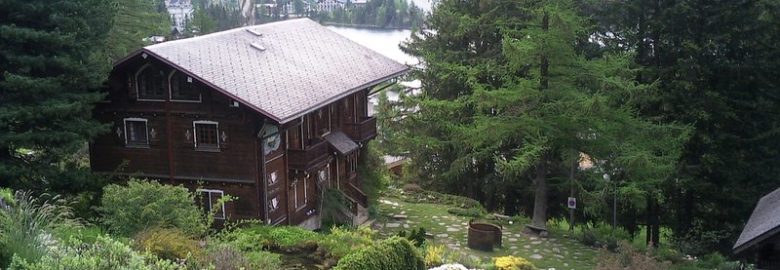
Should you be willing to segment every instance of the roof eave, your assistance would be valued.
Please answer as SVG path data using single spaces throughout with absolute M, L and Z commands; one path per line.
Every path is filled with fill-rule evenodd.
M 736 246 L 732 249 L 734 254 L 737 255 L 743 252 L 752 247 L 760 242 L 765 240 L 775 235 L 780 232 L 780 225 L 779 225 L 777 226 L 776 226 L 772 229 L 767 231 L 756 237 L 738 246 Z
M 326 105 L 334 102 L 345 97 L 364 89 L 405 74 L 410 69 L 407 65 L 401 70 L 384 77 L 369 82 L 353 88 L 338 95 L 332 97 L 307 108 L 296 113 L 290 116 L 284 118 L 279 121 L 280 124 L 284 124 L 305 115 Z

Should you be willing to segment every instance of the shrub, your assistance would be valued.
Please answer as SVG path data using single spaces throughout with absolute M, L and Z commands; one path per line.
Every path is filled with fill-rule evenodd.
M 322 217 L 323 225 L 327 226 L 331 226 L 335 225 L 339 226 L 344 225 L 351 225 L 352 221 L 352 218 L 350 210 L 350 203 L 341 190 L 329 188 L 324 191 L 322 205 Z
M 342 258 L 346 255 L 364 247 L 371 245 L 374 241 L 373 238 L 376 232 L 367 227 L 360 227 L 356 230 L 350 230 L 338 227 L 332 227 L 330 234 L 324 236 L 318 243 L 320 247 L 326 251 L 333 257 L 336 259 Z
M 146 229 L 157 227 L 175 227 L 191 235 L 199 235 L 204 233 L 207 229 L 204 215 L 196 205 L 194 196 L 185 188 L 181 186 L 164 185 L 156 182 L 131 179 L 126 186 L 113 184 L 105 187 L 100 210 L 103 214 L 103 223 L 112 231 L 125 236 L 131 236 Z
M 630 234 L 622 228 L 612 228 L 611 226 L 604 223 L 598 223 L 591 227 L 582 229 L 577 235 L 578 240 L 585 245 L 601 248 L 606 248 L 612 251 L 616 250 L 618 246 L 618 242 L 622 240 L 631 240 Z
M 281 264 L 281 259 L 280 255 L 264 251 L 257 251 L 245 253 L 228 244 L 219 244 L 209 249 L 206 260 L 211 263 L 215 270 L 255 269 L 279 269 Z
M 136 235 L 135 240 L 135 244 L 138 250 L 147 251 L 161 258 L 171 260 L 184 259 L 189 257 L 194 258 L 200 258 L 201 252 L 197 242 L 185 234 L 180 230 L 173 228 L 154 228 L 142 232 Z
M 187 267 L 181 264 L 177 264 L 167 260 L 157 258 L 153 255 L 142 255 L 133 250 L 128 246 L 105 236 L 101 236 L 96 239 L 95 243 L 91 244 L 80 243 L 78 240 L 72 240 L 69 245 L 60 246 L 48 250 L 48 252 L 37 261 L 30 261 L 15 255 L 8 270 L 37 270 L 60 269 L 96 270 L 111 269 L 156 270 L 183 270 Z
M 393 237 L 371 246 L 366 247 L 344 257 L 340 260 L 334 270 L 421 270 L 426 269 L 423 259 L 419 252 L 408 240 L 398 237 Z
M 419 227 L 408 232 L 404 230 L 399 231 L 397 235 L 401 237 L 405 238 L 412 242 L 416 247 L 420 247 L 425 243 L 426 239 L 426 231 L 423 227 Z
M 639 252 L 632 247 L 628 242 L 622 241 L 618 243 L 617 253 L 609 252 L 611 251 L 602 250 L 597 260 L 596 270 L 623 270 L 627 269 L 638 270 L 646 270 L 669 269 L 669 264 L 656 261 L 650 254 L 650 252 L 644 253 Z
M 409 184 L 405 184 L 402 186 L 402 190 L 406 192 L 417 193 L 415 192 L 420 192 L 424 191 L 422 187 L 421 187 L 417 184 L 411 183 L 407 183 Z
M 470 217 L 474 217 L 475 218 L 484 216 L 486 213 L 484 209 L 475 207 L 471 207 L 473 208 L 450 208 L 446 211 L 449 213 L 458 216 Z
M 520 257 L 510 256 L 504 256 L 502 257 L 498 257 L 494 258 L 494 263 L 497 270 L 534 270 L 535 266 L 530 262 L 525 259 Z
M 274 227 L 257 224 L 253 224 L 245 228 L 239 228 L 229 232 L 223 233 L 220 237 L 222 241 L 229 243 L 240 250 L 248 252 L 255 251 L 260 251 L 266 249 L 275 249 L 289 251 L 312 248 L 316 246 L 319 235 L 304 228 L 292 226 L 284 226 Z
M 424 260 L 426 267 L 434 267 L 442 264 L 443 262 L 444 247 L 440 245 L 428 245 L 425 249 L 425 253 Z
M 0 208 L 0 268 L 7 266 L 13 255 L 22 260 L 35 261 L 45 255 L 47 245 L 52 245 L 53 239 L 50 233 L 64 227 L 76 227 L 81 226 L 72 219 L 71 211 L 68 207 L 56 205 L 50 201 L 39 202 L 39 199 L 34 197 L 27 192 L 17 191 L 11 199 L 4 197 L 7 201 L 13 203 L 12 207 Z

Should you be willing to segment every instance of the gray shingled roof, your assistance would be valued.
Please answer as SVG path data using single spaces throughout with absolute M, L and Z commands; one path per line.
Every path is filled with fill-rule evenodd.
M 348 39 L 308 19 L 295 19 L 234 29 L 192 38 L 167 42 L 146 47 L 142 50 L 178 68 L 233 98 L 281 123 L 285 123 L 345 96 L 400 75 L 406 71 L 407 67 Z
M 780 188 L 761 198 L 749 219 L 733 248 L 735 253 L 740 253 L 757 243 L 777 233 L 780 228 Z

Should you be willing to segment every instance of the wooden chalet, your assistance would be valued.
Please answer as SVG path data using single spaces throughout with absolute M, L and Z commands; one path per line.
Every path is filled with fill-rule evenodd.
M 780 188 L 761 198 L 755 208 L 733 248 L 735 255 L 750 262 L 756 263 L 756 269 L 773 270 L 780 270 Z
M 91 168 L 94 172 L 119 174 L 158 180 L 165 183 L 180 184 L 202 194 L 204 207 L 209 208 L 222 196 L 230 195 L 239 198 L 218 210 L 217 219 L 260 219 L 269 224 L 301 225 L 312 228 L 318 227 L 319 196 L 326 187 L 338 188 L 351 200 L 355 223 L 366 218 L 367 197 L 361 189 L 361 178 L 357 171 L 361 148 L 376 135 L 376 119 L 367 115 L 368 88 L 404 74 L 408 68 L 331 31 L 308 19 L 296 19 L 241 28 L 148 46 L 116 63 L 110 75 L 107 97 L 93 110 L 96 118 L 111 125 L 111 132 L 99 136 L 90 145 Z

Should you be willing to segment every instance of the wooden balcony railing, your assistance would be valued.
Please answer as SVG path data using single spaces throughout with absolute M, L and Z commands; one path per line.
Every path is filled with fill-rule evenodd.
M 325 141 L 317 140 L 310 144 L 303 150 L 288 149 L 288 164 L 290 169 L 305 171 L 322 162 L 329 158 L 328 145 Z
M 368 205 L 368 198 L 366 194 L 352 183 L 348 183 L 350 184 L 347 184 L 346 192 L 345 192 L 348 196 L 352 198 L 363 207 L 367 207 Z
M 346 123 L 344 127 L 346 133 L 349 137 L 358 142 L 365 142 L 376 137 L 377 133 L 376 118 L 374 117 L 365 117 L 361 118 L 359 123 Z

